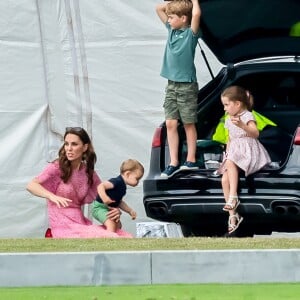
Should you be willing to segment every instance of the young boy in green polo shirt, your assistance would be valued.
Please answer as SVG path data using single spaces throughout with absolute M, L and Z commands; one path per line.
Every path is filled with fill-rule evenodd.
M 194 61 L 195 51 L 200 34 L 199 29 L 201 11 L 198 0 L 176 0 L 172 1 L 166 1 L 156 6 L 156 12 L 160 19 L 165 25 L 168 31 L 168 35 L 161 72 L 161 76 L 168 79 L 164 103 L 164 108 L 170 157 L 170 162 L 166 169 L 161 173 L 161 177 L 168 178 L 181 169 L 197 169 L 196 160 L 196 149 L 197 133 L 195 124 L 197 121 L 197 112 L 198 86 Z M 179 119 L 181 120 L 185 130 L 187 146 L 187 155 L 185 163 L 180 167 L 179 162 L 178 154 L 179 138 L 177 128 Z

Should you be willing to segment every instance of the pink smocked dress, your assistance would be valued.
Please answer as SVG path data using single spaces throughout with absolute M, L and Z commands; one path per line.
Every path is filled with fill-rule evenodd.
M 94 171 L 93 181 L 93 185 L 89 187 L 87 180 L 86 170 L 85 166 L 79 170 L 73 172 L 67 183 L 64 183 L 60 177 L 61 173 L 58 162 L 53 162 L 48 165 L 37 178 L 40 184 L 45 188 L 58 196 L 61 196 L 72 200 L 68 207 L 59 207 L 51 201 L 47 200 L 49 224 L 51 228 L 53 238 L 101 238 L 124 237 L 132 237 L 132 235 L 122 230 L 118 230 L 116 233 L 107 231 L 104 226 L 94 224 L 87 218 L 83 214 L 81 209 L 82 205 L 91 203 L 96 198 L 97 192 L 97 187 L 100 182 L 98 175 Z
M 262 144 L 257 139 L 252 137 L 248 137 L 245 131 L 232 123 L 230 118 L 225 119 L 225 128 L 228 128 L 229 133 L 230 143 L 226 158 L 232 161 L 241 169 L 245 172 L 245 177 L 259 170 L 271 162 L 270 156 Z M 250 121 L 255 121 L 252 113 L 246 110 L 240 115 L 240 119 L 246 124 Z

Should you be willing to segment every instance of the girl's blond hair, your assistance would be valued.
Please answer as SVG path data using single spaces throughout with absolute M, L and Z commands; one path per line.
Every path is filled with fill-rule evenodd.
M 228 87 L 222 92 L 221 97 L 226 97 L 231 101 L 239 101 L 243 103 L 247 109 L 247 110 L 252 111 L 252 106 L 253 108 L 254 101 L 253 97 L 249 91 L 239 86 L 231 86 L 229 87 Z

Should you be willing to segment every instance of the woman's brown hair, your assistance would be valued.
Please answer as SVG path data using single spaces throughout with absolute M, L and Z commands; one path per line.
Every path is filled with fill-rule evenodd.
M 83 143 L 88 145 L 87 149 L 83 156 L 83 161 L 86 165 L 86 171 L 89 185 L 93 185 L 93 179 L 94 169 L 97 158 L 95 151 L 90 138 L 87 132 L 83 128 L 77 127 L 67 127 L 64 136 L 64 141 L 67 134 L 73 134 L 78 136 Z M 60 178 L 66 183 L 69 179 L 72 173 L 71 162 L 67 158 L 64 145 L 62 145 L 58 152 L 59 156 L 58 160 L 60 169 L 62 173 Z

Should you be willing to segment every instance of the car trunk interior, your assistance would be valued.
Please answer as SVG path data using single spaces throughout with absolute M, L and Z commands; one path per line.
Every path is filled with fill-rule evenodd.
M 293 142 L 293 136 L 300 122 L 300 73 L 294 72 L 260 72 L 262 73 L 249 74 L 235 80 L 231 85 L 239 85 L 250 91 L 254 97 L 254 110 L 273 121 L 278 126 L 266 126 L 260 133 L 260 140 L 267 150 L 275 166 L 279 166 L 283 165 L 287 158 Z M 212 162 L 219 161 L 223 158 L 221 154 L 223 150 L 222 145 L 207 142 L 211 140 L 216 127 L 224 113 L 223 107 L 220 100 L 220 92 L 212 101 L 208 101 L 208 104 L 201 108 L 197 125 L 198 137 L 197 158 L 200 168 L 214 168 L 218 165 Z M 182 160 L 184 160 L 186 149 L 186 145 L 183 141 L 180 151 Z M 179 131 L 184 142 L 184 131 L 181 127 Z M 210 161 L 208 164 L 204 163 L 208 160 Z

